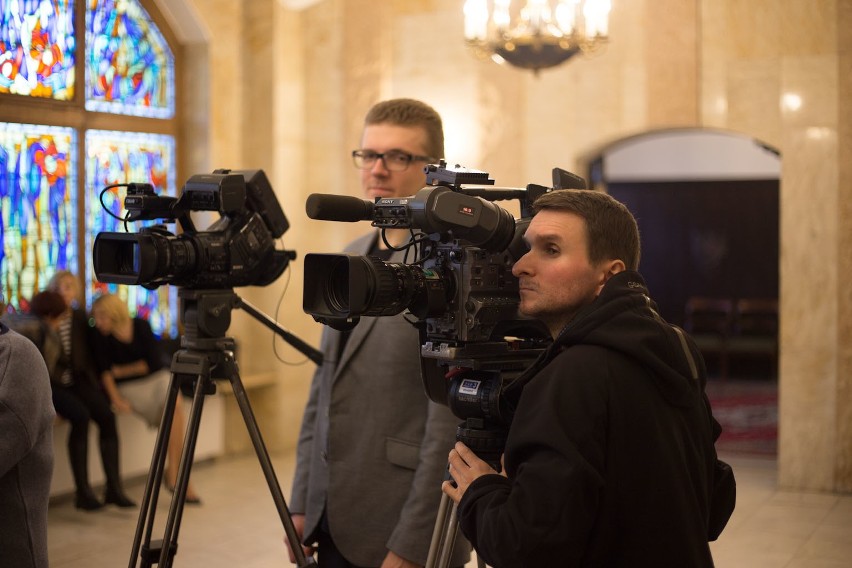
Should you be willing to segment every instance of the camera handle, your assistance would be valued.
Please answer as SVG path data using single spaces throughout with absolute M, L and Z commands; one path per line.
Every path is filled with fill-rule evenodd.
M 488 463 L 491 467 L 500 472 L 502 468 L 500 459 L 504 449 L 507 433 L 504 429 L 493 429 L 488 427 L 483 419 L 477 418 L 468 418 L 457 428 L 456 440 L 464 443 L 479 457 Z M 442 493 L 435 525 L 426 562 L 425 568 L 448 568 L 458 532 L 457 504 L 452 501 L 448 495 Z M 485 562 L 477 554 L 477 567 L 485 568 Z M 451 480 L 448 472 L 445 479 Z
M 203 408 L 204 397 L 216 393 L 215 379 L 227 379 L 230 383 L 277 509 L 297 565 L 301 568 L 316 566 L 314 558 L 305 556 L 241 379 L 234 353 L 235 341 L 223 335 L 230 324 L 231 308 L 248 306 L 230 290 L 207 290 L 179 289 L 186 332 L 181 341 L 182 348 L 174 355 L 171 365 L 171 382 L 146 484 L 130 558 L 130 568 L 137 566 L 137 559 L 142 558 L 142 568 L 149 568 L 155 564 L 160 568 L 170 568 L 178 548 L 177 541 Z M 170 505 L 163 539 L 151 541 L 158 498 L 164 472 L 169 438 L 178 396 L 181 391 L 193 394 L 174 492 Z M 284 331 L 272 320 L 249 306 L 248 312 L 284 337 Z M 295 347 L 315 361 L 322 358 L 311 348 L 300 341 Z

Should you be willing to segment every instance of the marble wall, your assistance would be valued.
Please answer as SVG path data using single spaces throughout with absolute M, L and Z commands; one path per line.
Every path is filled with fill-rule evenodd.
M 675 126 L 719 128 L 746 134 L 780 150 L 782 156 L 781 211 L 781 328 L 779 484 L 789 488 L 852 491 L 852 291 L 842 283 L 852 272 L 852 205 L 849 201 L 852 94 L 852 0 L 613 0 L 610 44 L 601 52 L 536 75 L 476 59 L 463 45 L 462 0 L 320 0 L 312 3 L 281 0 L 158 0 L 160 5 L 187 5 L 204 31 L 193 76 L 207 78 L 197 103 L 207 105 L 207 122 L 194 119 L 186 128 L 198 145 L 186 162 L 198 172 L 217 167 L 262 167 L 268 172 L 292 225 L 283 242 L 298 253 L 335 251 L 367 226 L 310 221 L 302 214 L 305 197 L 314 192 L 358 193 L 357 177 L 349 162 L 349 151 L 357 146 L 363 114 L 376 99 L 400 96 L 418 97 L 438 108 L 446 122 L 448 160 L 491 172 L 499 185 L 547 184 L 556 165 L 585 175 L 586 164 L 615 142 L 638 133 Z M 279 389 L 281 398 L 299 399 L 306 392 L 312 366 L 288 366 L 271 357 L 271 342 L 250 319 L 236 314 L 232 331 L 242 345 L 241 363 L 246 374 L 277 369 L 292 379 Z M 314 345 L 320 330 L 301 310 L 301 262 L 296 261 L 289 282 L 240 292 Z M 297 417 L 287 417 L 272 446 L 292 445 Z M 301 360 L 299 353 L 279 343 L 278 350 L 286 361 Z

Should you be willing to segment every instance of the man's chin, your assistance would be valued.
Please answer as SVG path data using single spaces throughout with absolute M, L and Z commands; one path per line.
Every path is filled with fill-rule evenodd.
M 385 198 L 391 198 L 396 197 L 396 193 L 392 190 L 380 189 L 369 189 L 366 193 L 368 199 Z

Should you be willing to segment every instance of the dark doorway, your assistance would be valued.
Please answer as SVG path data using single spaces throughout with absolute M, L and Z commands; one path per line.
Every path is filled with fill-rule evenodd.
M 642 255 L 640 269 L 663 317 L 670 322 L 682 326 L 687 299 L 696 296 L 735 299 L 744 298 L 778 298 L 779 216 L 779 180 L 709 181 L 608 183 L 608 192 L 628 207 L 637 219 L 642 241 Z

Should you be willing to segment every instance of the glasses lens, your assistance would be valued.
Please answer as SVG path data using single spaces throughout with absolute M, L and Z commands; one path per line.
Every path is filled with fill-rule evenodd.
M 382 159 L 385 168 L 392 171 L 404 171 L 416 157 L 406 152 L 399 150 L 392 150 L 385 153 L 379 153 L 368 150 L 354 150 L 352 154 L 354 165 L 361 169 L 372 169 L 378 159 Z
M 359 168 L 363 169 L 372 168 L 379 155 L 375 152 L 362 150 L 355 150 L 352 154 L 354 165 Z
M 393 151 L 386 152 L 384 156 L 384 161 L 385 165 L 389 170 L 396 171 L 401 171 L 406 169 L 412 160 L 412 155 L 398 150 L 391 150 Z

